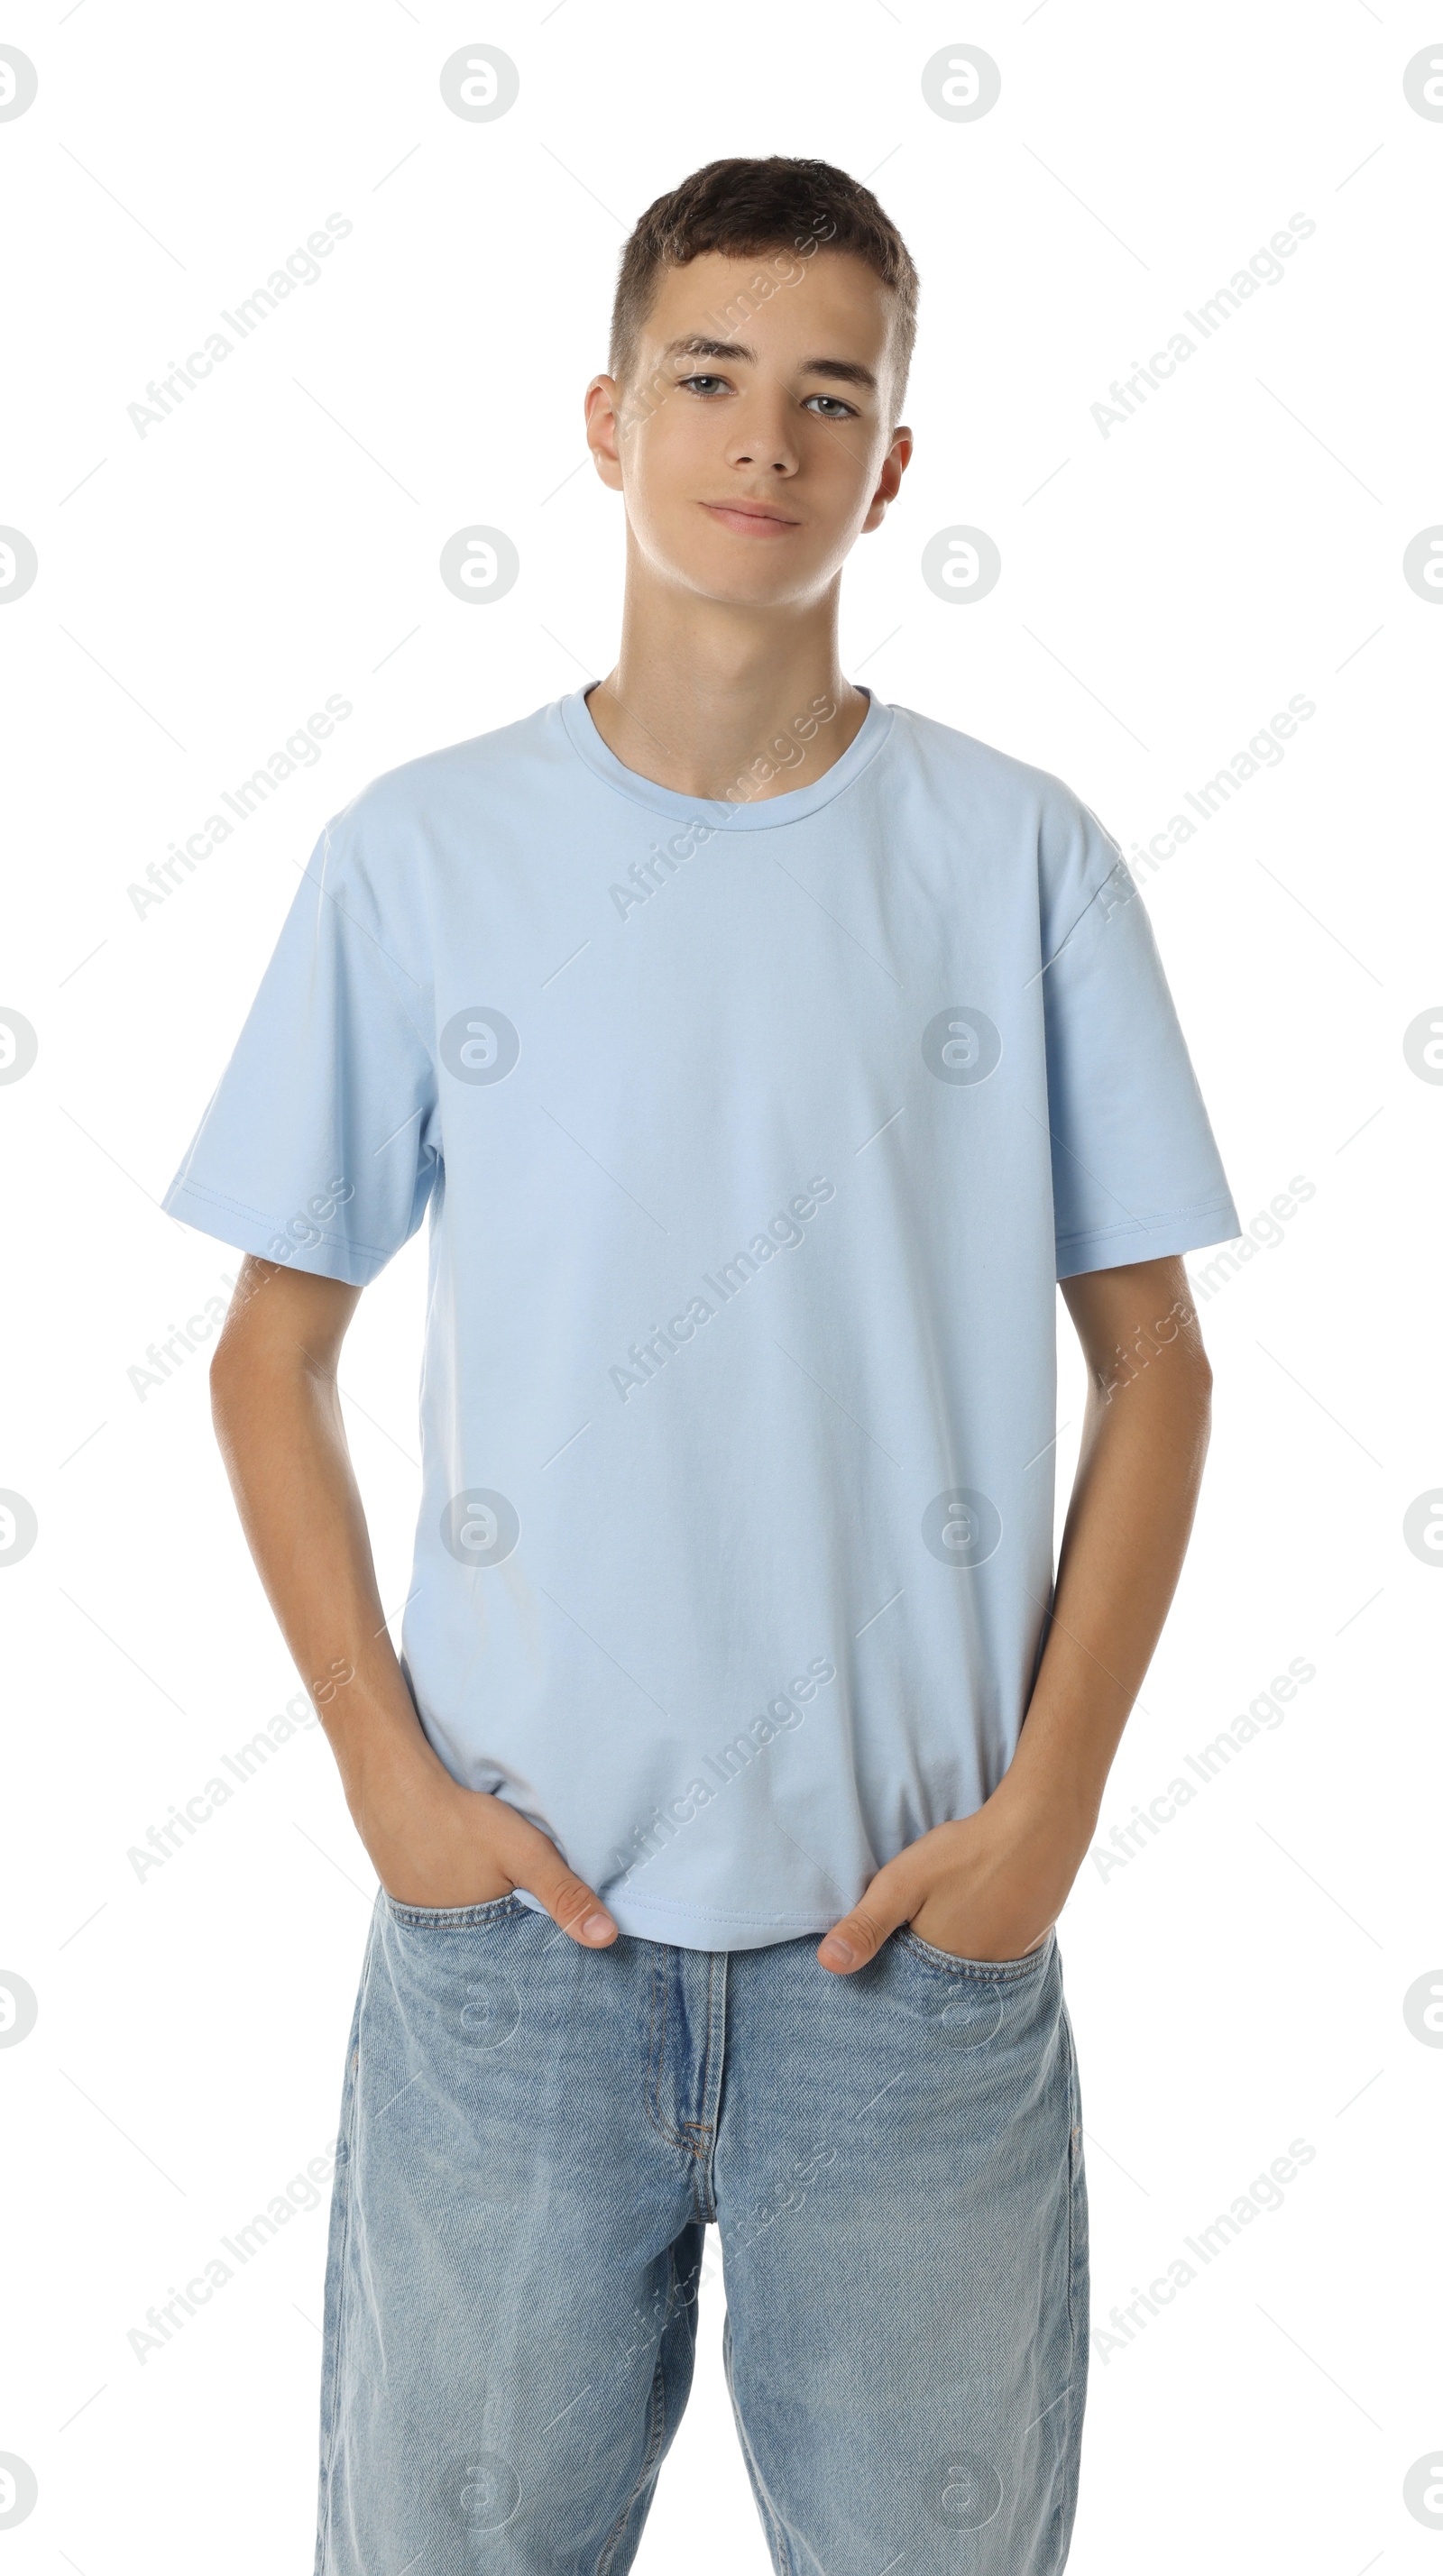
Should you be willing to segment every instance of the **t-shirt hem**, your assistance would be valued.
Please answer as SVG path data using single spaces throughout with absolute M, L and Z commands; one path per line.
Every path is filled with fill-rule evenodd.
M 666 1899 L 636 1900 L 602 1886 L 600 1892 L 607 1909 L 622 1935 L 701 1950 L 734 1950 L 768 1946 L 807 1936 L 819 1938 L 848 1910 L 841 1904 L 831 1911 L 771 1916 L 713 1911 Z M 524 1900 L 541 1910 L 534 1899 L 519 1890 Z
M 282 1261 L 275 1249 L 277 1238 L 285 1235 L 288 1220 L 269 1215 L 188 1180 L 174 1183 L 160 1202 L 165 1211 L 199 1231 L 241 1251 L 311 1275 L 326 1276 L 359 1288 L 370 1284 L 392 1256 L 389 1251 L 348 1242 L 323 1233 L 320 1243 L 294 1246 Z
M 1057 1275 L 1059 1280 L 1092 1270 L 1161 1258 L 1236 1239 L 1242 1231 L 1233 1199 L 1228 1196 L 1195 1209 L 1059 1238 L 1057 1246 Z

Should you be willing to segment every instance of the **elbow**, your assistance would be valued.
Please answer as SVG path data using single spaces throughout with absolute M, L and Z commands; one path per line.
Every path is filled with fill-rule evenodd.
M 211 1418 L 218 1437 L 223 1436 L 225 1426 L 232 1414 L 243 1373 L 243 1363 L 237 1337 L 223 1329 L 210 1360 L 208 1374 Z
M 208 1375 L 212 1420 L 219 1436 L 253 1398 L 265 1372 L 267 1357 L 265 1335 L 257 1330 L 259 1319 L 245 1308 L 233 1306 L 225 1320 L 210 1359 Z

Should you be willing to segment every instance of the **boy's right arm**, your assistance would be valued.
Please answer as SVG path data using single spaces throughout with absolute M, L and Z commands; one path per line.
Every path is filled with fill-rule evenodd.
M 400 1902 L 436 1907 L 469 1906 L 525 1887 L 567 1932 L 587 1946 L 605 1946 L 617 1929 L 596 1895 L 566 1865 L 553 1842 L 501 1799 L 458 1785 L 425 1738 L 387 1630 L 360 1496 L 349 1455 L 337 1388 L 338 1354 L 361 1292 L 343 1283 L 247 1256 L 210 1369 L 213 1419 L 246 1537 L 268 1598 L 335 1753 L 351 1814 L 385 1890 Z

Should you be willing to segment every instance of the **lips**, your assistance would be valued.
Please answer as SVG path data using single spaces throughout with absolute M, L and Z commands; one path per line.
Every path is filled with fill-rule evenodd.
M 799 523 L 781 511 L 749 501 L 702 503 L 711 515 L 738 532 L 763 536 L 774 536 L 796 527 Z

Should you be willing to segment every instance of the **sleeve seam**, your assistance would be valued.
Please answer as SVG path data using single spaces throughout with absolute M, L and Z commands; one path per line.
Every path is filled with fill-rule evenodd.
M 187 1179 L 164 1201 L 168 1212 L 174 1212 L 175 1205 L 189 1197 L 223 1210 L 228 1210 L 252 1219 L 274 1233 L 282 1233 L 290 1220 L 278 1219 L 270 1212 Z M 385 1247 L 372 1244 L 361 1238 L 341 1234 L 317 1225 L 315 1241 L 308 1245 L 297 1244 L 296 1250 L 316 1249 L 319 1243 L 346 1254 L 357 1254 L 384 1262 L 390 1260 L 402 1246 Z
M 1150 1212 L 1125 1225 L 1080 1228 L 1056 1237 L 1058 1251 L 1086 1243 L 1104 1243 L 1115 1238 L 1131 1238 L 1167 1227 L 1216 1215 L 1231 1215 L 1234 1211 L 1231 1198 L 1214 1198 Z M 1227 1240 L 1237 1240 L 1237 1236 L 1228 1236 Z

